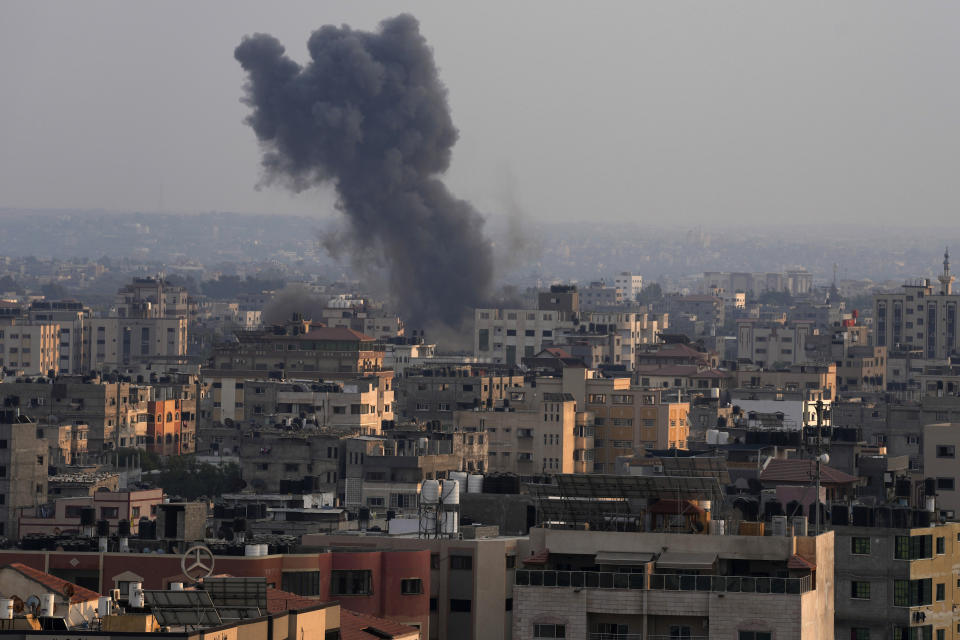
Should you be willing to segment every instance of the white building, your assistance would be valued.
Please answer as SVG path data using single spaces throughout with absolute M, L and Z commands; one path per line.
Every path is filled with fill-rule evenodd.
M 639 295 L 643 287 L 643 279 L 641 275 L 636 275 L 629 272 L 622 272 L 614 277 L 614 286 L 620 288 L 623 293 L 623 299 L 629 303 L 635 301 L 637 296 Z

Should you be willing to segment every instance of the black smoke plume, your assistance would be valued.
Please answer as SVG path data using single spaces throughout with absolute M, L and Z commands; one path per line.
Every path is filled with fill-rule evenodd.
M 339 195 L 338 205 L 350 221 L 345 239 L 352 251 L 381 253 L 387 266 L 390 288 L 408 324 L 421 326 L 439 323 L 455 327 L 485 298 L 492 279 L 492 249 L 483 232 L 483 219 L 468 202 L 454 197 L 439 178 L 450 164 L 452 147 L 459 136 L 450 116 L 445 89 L 438 76 L 432 54 L 414 16 L 402 15 L 383 21 L 376 33 L 326 25 L 313 33 L 308 42 L 310 61 L 302 66 L 285 55 L 285 49 L 274 37 L 260 33 L 244 38 L 234 55 L 248 75 L 243 101 L 253 109 L 247 119 L 263 148 L 262 164 L 266 181 L 278 181 L 298 191 L 330 182 Z

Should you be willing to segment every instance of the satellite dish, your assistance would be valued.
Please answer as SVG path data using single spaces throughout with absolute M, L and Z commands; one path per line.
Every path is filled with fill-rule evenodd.
M 24 606 L 29 607 L 33 614 L 37 615 L 40 605 L 40 601 L 39 597 L 35 595 L 31 595 L 23 604 Z M 16 603 L 15 606 L 16 609 Z
M 24 609 L 24 601 L 14 594 L 11 598 L 13 601 L 13 608 L 16 613 L 22 613 Z

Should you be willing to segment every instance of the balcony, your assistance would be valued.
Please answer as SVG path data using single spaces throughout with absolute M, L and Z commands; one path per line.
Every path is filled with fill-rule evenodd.
M 612 589 L 736 593 L 781 594 L 802 594 L 814 589 L 811 576 L 792 578 L 706 575 L 626 573 L 535 570 L 517 570 L 515 584 L 520 587 L 530 586 L 581 589 Z

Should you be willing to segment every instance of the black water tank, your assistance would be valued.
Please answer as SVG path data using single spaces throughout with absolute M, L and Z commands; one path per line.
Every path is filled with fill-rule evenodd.
M 109 522 L 105 520 L 98 520 L 96 523 L 96 530 L 97 536 L 101 537 L 105 537 L 109 536 L 110 528 Z
M 833 505 L 831 508 L 831 523 L 836 526 L 846 526 L 849 522 L 849 509 L 847 505 Z
M 246 532 L 247 528 L 247 524 L 246 519 L 242 518 L 234 518 L 233 529 L 236 532 Z
M 124 519 L 119 521 L 118 526 L 118 536 L 125 538 L 129 538 L 131 533 L 131 526 L 129 520 Z
M 80 514 L 80 522 L 81 526 L 87 527 L 95 525 L 96 517 L 96 512 L 94 508 L 82 508 Z
M 934 478 L 925 478 L 924 483 L 924 492 L 926 496 L 936 496 L 936 482 Z

